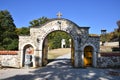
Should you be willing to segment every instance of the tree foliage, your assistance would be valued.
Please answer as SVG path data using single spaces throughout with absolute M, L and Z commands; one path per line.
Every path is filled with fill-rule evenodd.
M 117 30 L 113 30 L 115 31 L 108 33 L 105 35 L 103 36 L 101 33 L 101 41 L 106 41 L 111 42 L 118 41 L 118 40 L 120 33 L 120 32 L 117 31 Z
M 0 13 L 0 50 L 5 50 L 3 49 L 9 50 L 13 50 L 17 49 L 18 43 L 18 37 L 15 31 L 16 29 L 16 25 L 15 27 L 14 21 L 12 17 L 8 11 L 6 10 L 1 10 Z
M 69 44 L 69 39 L 71 39 L 70 35 L 69 35 L 66 33 L 62 31 L 56 31 L 51 33 L 50 33 L 47 38 L 48 38 L 48 43 L 49 49 L 52 49 L 61 48 L 61 40 L 64 39 L 65 39 L 66 43 L 66 47 L 69 47 L 70 42 Z
M 20 27 L 22 28 L 17 28 L 16 31 L 17 35 L 29 35 L 30 34 L 30 30 L 29 27 Z
M 43 16 L 44 17 L 41 17 L 37 19 L 35 19 L 29 22 L 30 23 L 30 27 L 40 26 L 50 20 L 48 18 Z

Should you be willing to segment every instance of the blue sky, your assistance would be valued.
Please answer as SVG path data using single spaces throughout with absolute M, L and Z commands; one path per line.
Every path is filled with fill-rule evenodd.
M 90 29 L 90 33 L 99 34 L 101 33 L 100 29 L 106 29 L 108 33 L 109 32 L 113 31 L 117 26 L 116 21 L 120 20 L 120 0 L 0 0 L 0 10 L 8 10 L 11 14 L 14 20 L 15 25 L 18 27 L 25 27 L 29 26 L 29 23 L 31 20 L 39 18 L 43 16 L 50 18 L 56 18 L 56 13 L 60 11 L 63 15 L 62 18 L 65 18 L 70 20 L 74 22 L 80 26 L 84 26 L 91 27 Z

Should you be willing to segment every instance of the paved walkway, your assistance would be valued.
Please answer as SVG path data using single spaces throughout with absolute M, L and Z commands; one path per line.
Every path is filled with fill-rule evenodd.
M 0 70 L 0 80 L 120 80 L 120 69 L 100 69 L 88 67 L 89 68 L 74 68 L 72 67 L 69 59 L 58 59 L 50 63 L 45 67 L 36 69 L 4 69 Z

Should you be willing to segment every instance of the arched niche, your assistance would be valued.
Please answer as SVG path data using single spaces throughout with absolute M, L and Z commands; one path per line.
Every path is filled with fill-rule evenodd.
M 97 65 L 97 55 L 96 48 L 93 44 L 89 43 L 87 44 L 85 44 L 82 49 L 83 50 L 82 57 L 83 55 L 82 60 L 83 67 L 96 67 Z

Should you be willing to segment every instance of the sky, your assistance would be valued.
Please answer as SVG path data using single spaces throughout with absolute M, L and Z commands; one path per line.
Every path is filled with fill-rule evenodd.
M 99 34 L 101 33 L 101 29 L 106 29 L 108 33 L 114 31 L 115 28 L 119 28 L 118 27 L 116 23 L 119 19 L 120 21 L 120 0 L 0 0 L 0 10 L 8 10 L 12 16 L 14 20 L 15 25 L 19 28 L 20 27 L 26 27 L 30 26 L 29 22 L 35 19 L 37 19 L 43 16 L 44 16 L 48 18 L 57 18 L 56 14 L 60 11 L 62 14 L 62 18 L 68 19 L 72 21 L 78 25 L 84 27 L 90 27 L 90 33 L 95 34 Z

